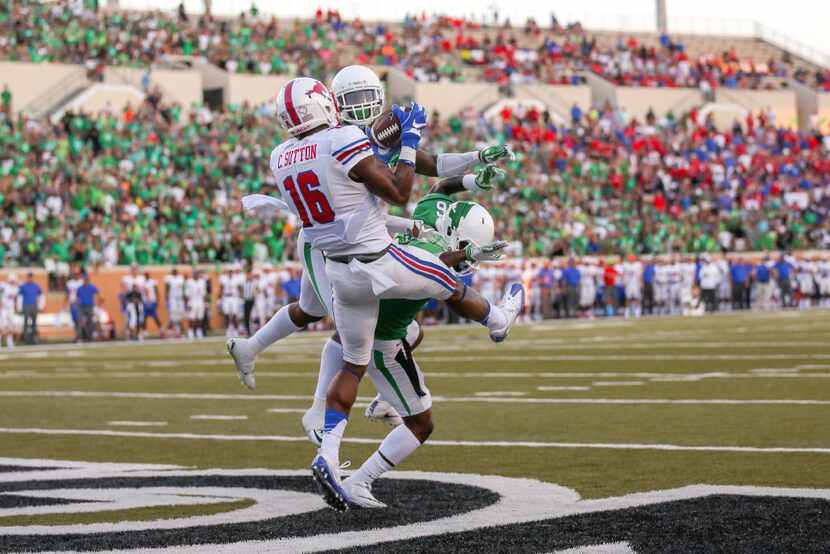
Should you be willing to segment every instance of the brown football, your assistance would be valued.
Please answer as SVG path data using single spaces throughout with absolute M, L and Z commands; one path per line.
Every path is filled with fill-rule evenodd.
M 376 144 L 384 148 L 392 148 L 396 147 L 400 144 L 401 136 L 401 126 L 396 116 L 390 111 L 384 112 L 373 121 L 370 127 L 370 138 Z

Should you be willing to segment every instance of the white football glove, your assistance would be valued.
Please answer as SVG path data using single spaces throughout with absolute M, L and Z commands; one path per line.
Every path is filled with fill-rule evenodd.
M 501 259 L 504 253 L 503 250 L 508 246 L 508 242 L 504 241 L 496 241 L 479 247 L 469 243 L 465 248 L 465 253 L 468 260 L 477 262 L 484 261 L 493 261 Z

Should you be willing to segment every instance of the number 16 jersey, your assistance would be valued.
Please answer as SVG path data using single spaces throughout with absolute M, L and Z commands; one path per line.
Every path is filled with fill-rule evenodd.
M 358 162 L 373 155 L 369 139 L 358 127 L 350 125 L 326 129 L 300 139 L 292 138 L 278 145 L 271 154 L 270 166 L 283 198 L 302 223 L 304 237 L 315 247 L 330 255 L 363 254 L 381 251 L 391 243 L 379 201 L 363 184 L 350 178 L 349 173 Z

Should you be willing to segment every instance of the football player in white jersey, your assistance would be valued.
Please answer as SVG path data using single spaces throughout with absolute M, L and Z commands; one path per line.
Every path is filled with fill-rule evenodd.
M 271 158 L 271 166 L 278 185 L 291 210 L 303 223 L 303 234 L 311 247 L 326 254 L 325 273 L 334 291 L 333 309 L 343 350 L 343 367 L 329 385 L 322 447 L 312 466 L 312 471 L 327 501 L 339 510 L 348 508 L 338 474 L 339 447 L 357 388 L 369 362 L 380 298 L 401 299 L 437 298 L 444 300 L 462 316 L 479 321 L 490 329 L 491 338 L 496 341 L 504 340 L 523 303 L 524 290 L 517 284 L 502 307 L 494 306 L 460 283 L 436 256 L 392 244 L 378 198 L 397 205 L 406 204 L 412 188 L 417 147 L 426 118 L 425 110 L 414 103 L 409 112 L 396 108 L 395 113 L 402 130 L 402 146 L 397 168 L 394 173 L 374 156 L 369 140 L 357 126 L 340 126 L 337 108 L 329 92 L 322 83 L 308 78 L 298 78 L 286 83 L 277 98 L 277 114 L 292 138 L 275 148 Z M 296 327 L 300 324 L 286 311 L 283 318 Z M 310 266 L 303 279 L 316 270 Z M 233 352 L 234 340 L 228 346 Z M 407 442 L 417 441 L 413 435 Z
M 196 338 L 203 338 L 203 333 L 202 324 L 206 308 L 205 300 L 206 292 L 206 283 L 199 270 L 194 270 L 185 283 L 185 298 L 188 323 L 187 338 L 191 339 Z
M 626 318 L 642 316 L 641 315 L 643 265 L 634 254 L 628 256 L 628 260 L 621 264 L 621 270 L 623 283 L 625 292 L 626 304 L 624 314 Z
M 155 323 L 160 334 L 164 330 L 158 316 L 158 284 L 156 280 L 152 278 L 149 272 L 145 272 L 144 291 L 143 299 L 144 303 L 143 326 L 139 337 L 143 339 L 146 334 L 147 323 L 151 318 Z
M 669 314 L 678 314 L 682 313 L 682 280 L 680 258 L 678 255 L 673 255 L 670 259 L 667 265 L 668 298 Z
M 817 277 L 821 299 L 819 304 L 823 307 L 830 306 L 830 259 L 819 259 L 817 262 Z
M 236 318 L 236 312 L 234 299 L 237 294 L 234 292 L 233 275 L 231 268 L 225 267 L 220 275 L 219 280 L 220 294 L 219 307 L 220 313 L 223 317 L 224 323 L 226 330 L 226 336 L 230 337 L 236 335 L 238 322 Z
M 799 292 L 799 308 L 803 309 L 811 307 L 816 290 L 815 271 L 815 266 L 809 258 L 805 257 L 798 260 L 796 267 L 797 274 L 796 278 Z
M 14 273 L 8 275 L 5 281 L 0 281 L 0 346 L 2 346 L 2 340 L 4 336 L 6 340 L 6 345 L 9 349 L 14 347 L 14 317 L 19 288 L 16 276 Z
M 262 265 L 262 285 L 265 295 L 265 301 L 263 317 L 260 321 L 260 325 L 264 325 L 271 316 L 276 312 L 277 306 L 277 290 L 279 286 L 279 276 L 269 262 Z
M 262 327 L 269 319 L 268 307 L 269 301 L 269 296 L 271 296 L 268 291 L 271 282 L 269 275 L 264 266 L 259 270 L 255 291 L 253 313 L 253 317 L 257 322 L 257 327 Z
M 656 313 L 661 314 L 665 314 L 670 313 L 669 282 L 669 262 L 664 258 L 660 258 L 655 261 L 654 298 L 656 306 Z
M 597 296 L 598 285 L 601 275 L 599 268 L 593 260 L 586 258 L 578 268 L 580 273 L 579 292 L 579 299 L 580 315 L 594 320 L 594 308 Z
M 169 275 L 165 276 L 165 296 L 167 304 L 168 314 L 168 331 L 172 331 L 176 337 L 180 337 L 182 333 L 182 321 L 185 317 L 185 299 L 184 294 L 185 280 L 176 267 L 174 267 Z
M 129 273 L 122 278 L 121 283 L 121 305 L 122 313 L 125 317 L 125 335 L 129 335 L 131 331 L 127 328 L 127 323 L 128 319 L 127 314 L 126 296 L 134 292 L 136 286 L 143 297 L 144 293 L 145 277 L 140 273 L 139 266 L 135 263 L 130 266 Z
M 78 289 L 83 283 L 80 269 L 76 268 L 71 277 L 65 282 L 66 298 L 66 305 L 69 310 L 75 332 L 75 341 L 80 342 L 81 336 L 80 317 L 76 294 Z

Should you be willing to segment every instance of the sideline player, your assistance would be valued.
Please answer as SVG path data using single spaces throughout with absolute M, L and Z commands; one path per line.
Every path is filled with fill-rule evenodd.
M 16 275 L 12 273 L 7 276 L 6 282 L 0 281 L 0 346 L 2 346 L 2 339 L 5 335 L 6 341 L 6 346 L 10 349 L 14 347 L 14 318 L 19 286 Z
M 156 280 L 152 278 L 149 272 L 145 272 L 144 293 L 144 301 L 143 327 L 141 333 L 141 339 L 146 335 L 147 323 L 151 318 L 155 323 L 159 333 L 163 333 L 163 328 L 158 316 L 158 284 Z
M 168 331 L 172 331 L 176 337 L 180 337 L 182 333 L 182 321 L 185 316 L 185 304 L 184 293 L 185 281 L 183 276 L 178 272 L 178 268 L 173 267 L 171 273 L 165 277 L 165 295 L 168 311 Z
M 185 283 L 185 298 L 188 322 L 187 339 L 200 338 L 204 338 L 202 326 L 205 310 L 206 283 L 201 274 L 200 270 L 194 269 L 190 276 Z

